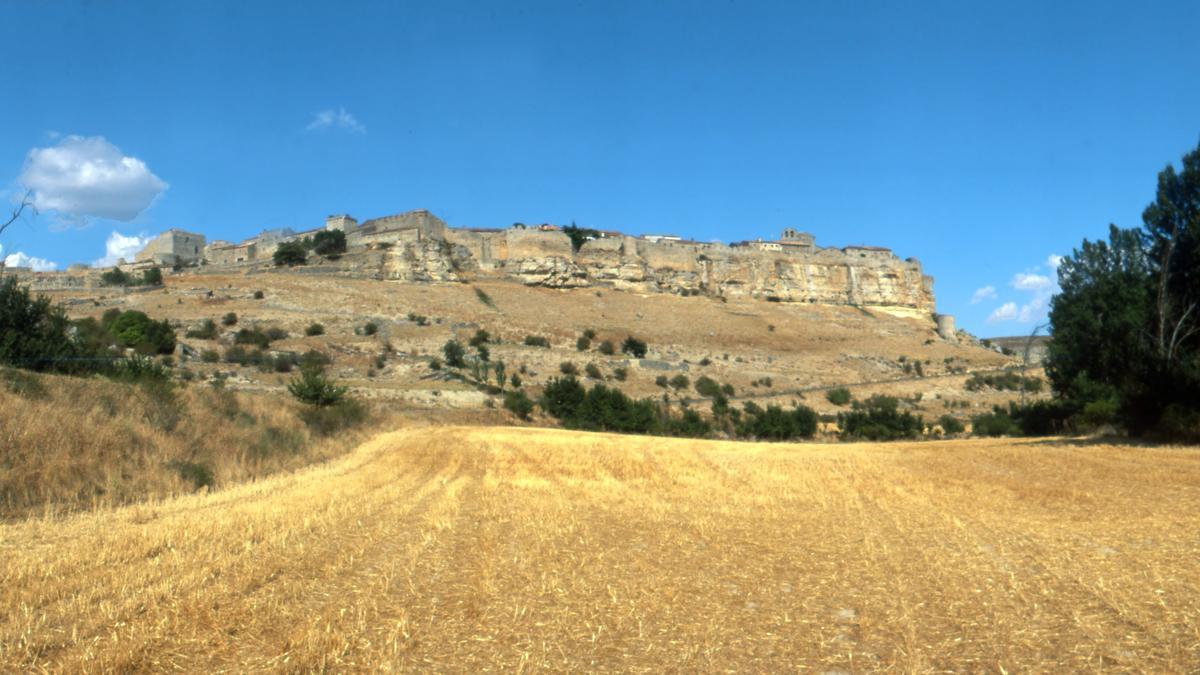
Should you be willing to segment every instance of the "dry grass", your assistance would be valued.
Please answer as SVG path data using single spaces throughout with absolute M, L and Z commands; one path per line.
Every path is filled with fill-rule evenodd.
M 361 670 L 738 671 L 1195 671 L 1200 664 L 1200 507 L 1200 455 L 1193 449 L 1146 448 L 1057 441 L 973 441 L 871 445 L 748 445 L 537 430 L 448 427 L 389 433 L 328 464 L 210 494 L 57 519 L 29 520 L 0 527 L 0 671 L 357 671 Z
M 325 438 L 310 432 L 298 417 L 300 406 L 285 395 L 255 395 L 215 389 L 202 383 L 170 391 L 103 380 L 44 375 L 0 368 L 0 518 L 52 511 L 57 512 L 96 508 L 195 491 L 203 482 L 217 488 L 337 456 L 363 441 L 369 432 L 362 428 Z

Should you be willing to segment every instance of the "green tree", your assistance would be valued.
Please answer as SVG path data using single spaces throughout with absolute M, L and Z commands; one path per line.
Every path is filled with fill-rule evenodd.
M 583 244 L 590 239 L 599 238 L 600 234 L 597 230 L 577 227 L 573 221 L 572 224 L 567 226 L 563 227 L 563 231 L 569 238 L 572 245 L 573 251 L 578 252 Z
M 453 368 L 461 368 L 465 367 L 465 351 L 462 345 L 458 341 L 451 339 L 444 344 L 443 349 L 443 354 L 445 358 L 446 365 Z
M 313 250 L 316 254 L 328 257 L 336 257 L 346 252 L 347 248 L 346 237 L 344 232 L 340 230 L 324 230 L 315 234 L 312 240 L 313 246 Z
M 347 391 L 346 387 L 336 385 L 325 376 L 318 368 L 303 368 L 298 378 L 294 378 L 287 386 L 288 390 L 295 398 L 304 403 L 318 407 L 326 407 L 335 405 L 342 401 Z
M 44 296 L 31 297 L 29 289 L 18 285 L 16 277 L 0 277 L 0 363 L 32 370 L 70 370 L 74 359 L 80 355 L 77 346 L 69 336 L 70 324 L 62 307 L 54 304 Z
M 621 352 L 630 354 L 636 358 L 644 358 L 647 352 L 647 346 L 646 342 L 632 336 L 628 336 L 622 344 Z
M 302 242 L 294 241 L 280 243 L 273 254 L 273 261 L 276 266 L 293 266 L 306 264 L 307 258 L 307 252 L 305 246 Z

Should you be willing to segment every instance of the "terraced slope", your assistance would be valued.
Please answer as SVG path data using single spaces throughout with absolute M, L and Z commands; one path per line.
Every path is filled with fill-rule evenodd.
M 0 671 L 56 670 L 313 671 L 397 670 L 866 671 L 881 669 L 987 671 L 1195 671 L 1200 660 L 1200 454 L 1194 449 L 1154 449 L 1056 441 L 967 441 L 886 445 L 751 445 L 510 428 L 430 427 L 390 433 L 327 465 L 215 493 L 57 520 L 34 520 L 0 526 Z

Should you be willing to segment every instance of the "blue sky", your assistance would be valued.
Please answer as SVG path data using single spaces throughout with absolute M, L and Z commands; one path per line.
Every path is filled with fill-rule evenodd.
M 8 201 L 30 183 L 43 187 L 42 213 L 4 233 L 2 253 L 54 263 L 95 262 L 169 226 L 198 230 L 212 238 L 241 239 L 267 227 L 316 227 L 327 213 L 348 212 L 362 218 L 427 207 L 452 225 L 483 227 L 546 221 L 728 241 L 774 236 L 785 226 L 812 231 L 821 245 L 874 244 L 920 259 L 935 281 L 939 308 L 980 336 L 1023 333 L 1040 320 L 1053 285 L 1052 256 L 1067 254 L 1084 238 L 1102 237 L 1109 222 L 1133 227 L 1153 195 L 1156 173 L 1200 142 L 1200 3 L 749 2 L 194 2 L 10 2 L 0 4 L 3 25 L 29 28 L 0 46 L 10 85 L 0 117 L 0 187 Z

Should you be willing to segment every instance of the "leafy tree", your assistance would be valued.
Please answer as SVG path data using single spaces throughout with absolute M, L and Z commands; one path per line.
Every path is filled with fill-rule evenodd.
M 523 420 L 528 420 L 534 406 L 533 402 L 523 390 L 511 390 L 505 393 L 503 404 L 505 408 L 516 415 Z
M 801 438 L 811 438 L 817 430 L 818 416 L 813 410 L 805 406 L 797 406 L 791 411 L 784 411 L 780 406 L 768 405 L 765 409 L 748 403 L 744 408 L 745 415 L 739 430 L 740 435 L 761 439 L 780 441 Z
M 458 341 L 451 339 L 444 344 L 443 349 L 443 353 L 447 366 L 454 368 L 461 368 L 465 367 L 465 352 L 463 347 Z
M 312 239 L 313 251 L 319 255 L 330 257 L 336 257 L 346 252 L 347 248 L 346 237 L 344 232 L 340 230 L 324 230 L 315 234 Z
M 293 266 L 306 264 L 307 258 L 307 253 L 305 245 L 301 242 L 297 241 L 291 241 L 279 244 L 273 255 L 273 261 L 276 266 Z
M 17 285 L 16 277 L 0 278 L 0 363 L 32 370 L 68 370 L 73 367 L 72 360 L 80 355 L 80 351 L 68 335 L 70 324 L 62 307 L 51 303 L 50 299 L 44 296 L 31 297 L 29 288 Z
M 148 269 L 142 271 L 141 285 L 152 286 L 159 286 L 163 285 L 163 277 L 161 269 L 156 267 Z
M 131 310 L 120 313 L 108 324 L 107 329 L 114 338 L 117 344 L 123 347 L 131 347 L 144 354 L 168 354 L 174 352 L 176 340 L 173 330 L 165 319 L 157 322 L 152 320 L 143 312 Z
M 100 279 L 101 285 L 106 286 L 128 286 L 133 283 L 133 279 L 126 273 L 117 267 L 113 267 L 112 269 L 101 274 Z
M 855 402 L 850 412 L 838 414 L 838 423 L 841 436 L 848 439 L 891 440 L 905 438 L 915 438 L 923 432 L 924 424 L 921 417 L 908 412 L 899 412 L 899 401 L 894 397 L 875 395 L 863 402 Z

